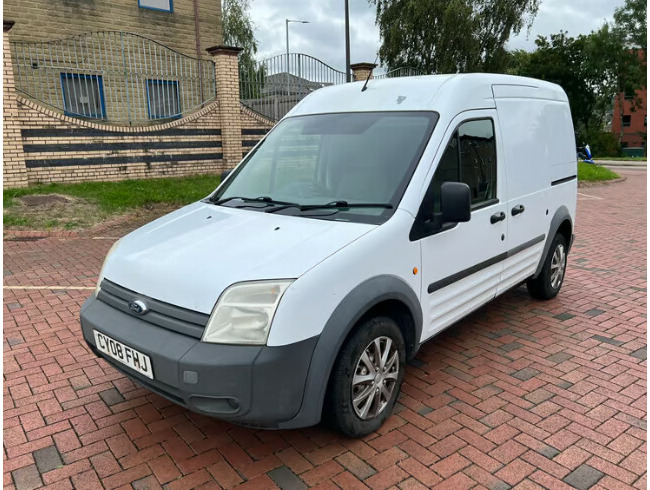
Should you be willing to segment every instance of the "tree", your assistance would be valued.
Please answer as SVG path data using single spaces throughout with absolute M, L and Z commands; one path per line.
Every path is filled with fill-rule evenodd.
M 474 71 L 502 71 L 508 63 L 508 54 L 504 47 L 511 35 L 519 33 L 524 26 L 530 26 L 537 11 L 540 0 L 368 0 L 377 6 L 376 21 L 379 27 L 382 43 L 379 52 L 380 60 L 391 69 L 403 66 L 411 66 L 428 73 L 448 73 Z
M 645 56 L 647 49 L 647 4 L 646 0 L 626 0 L 625 5 L 615 10 L 614 17 L 614 21 L 615 29 L 619 30 L 629 48 L 642 50 Z
M 243 49 L 240 58 L 240 63 L 247 66 L 254 63 L 256 54 L 258 49 L 257 42 L 254 35 L 254 26 L 249 16 L 250 0 L 222 0 L 222 15 L 223 41 L 225 45 L 235 46 Z
M 646 72 L 644 63 L 638 52 L 628 48 L 622 30 L 614 28 L 606 23 L 599 30 L 573 38 L 562 32 L 552 35 L 547 38 L 541 36 L 535 41 L 537 48 L 533 53 L 518 51 L 509 54 L 508 73 L 536 78 L 559 84 L 566 91 L 570 104 L 574 126 L 581 140 L 592 140 L 601 132 L 616 100 L 621 108 L 626 94 L 633 94 L 646 84 Z M 638 96 L 633 100 L 633 107 L 639 107 L 641 102 Z
M 265 71 L 263 67 L 259 67 L 255 58 L 258 48 L 254 33 L 254 26 L 249 16 L 250 0 L 222 0 L 222 13 L 223 41 L 225 45 L 235 46 L 243 49 L 239 59 L 240 85 L 240 98 L 245 99 L 258 98 L 263 84 Z
M 624 101 L 626 96 L 632 96 L 631 110 L 634 111 L 642 106 L 642 101 L 636 91 L 647 85 L 647 75 L 643 53 L 637 49 L 630 47 L 628 40 L 628 34 L 623 27 L 615 24 L 611 26 L 606 23 L 598 30 L 586 37 L 587 43 L 586 59 L 594 72 L 599 74 L 594 88 L 598 99 L 597 109 L 602 113 L 609 112 L 614 101 L 620 107 L 619 114 L 622 126 Z M 618 142 L 622 141 L 623 132 L 621 131 Z
M 519 51 L 511 54 L 510 73 L 544 80 L 561 85 L 567 94 L 569 100 L 574 126 L 578 131 L 585 131 L 594 123 L 593 116 L 599 101 L 594 90 L 597 74 L 593 71 L 597 68 L 586 62 L 587 41 L 584 36 L 573 38 L 562 32 L 552 35 L 547 38 L 540 36 L 535 41 L 537 48 L 534 52 L 528 53 Z M 595 125 L 601 125 L 599 120 Z

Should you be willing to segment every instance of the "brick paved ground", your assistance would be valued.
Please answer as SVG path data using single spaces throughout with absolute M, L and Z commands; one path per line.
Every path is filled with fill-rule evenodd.
M 576 241 L 563 291 L 554 302 L 533 302 L 522 288 L 507 294 L 424 346 L 407 373 L 397 412 L 378 432 L 360 440 L 347 440 L 323 428 L 277 432 L 244 429 L 192 414 L 139 387 L 90 354 L 83 343 L 78 324 L 78 310 L 90 290 L 4 290 L 4 488 L 29 489 L 43 485 L 59 488 L 212 488 L 241 486 L 247 488 L 318 486 L 322 488 L 493 488 L 646 488 L 646 172 L 626 171 L 627 182 L 581 190 Z M 32 241 L 5 241 L 4 285 L 92 286 L 111 239 L 47 239 Z

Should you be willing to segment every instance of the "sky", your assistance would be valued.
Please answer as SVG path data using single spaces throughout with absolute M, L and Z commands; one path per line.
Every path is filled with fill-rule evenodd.
M 285 19 L 308 20 L 309 24 L 289 23 L 290 51 L 305 53 L 317 58 L 339 70 L 345 70 L 344 0 L 251 0 L 250 15 L 255 27 L 255 35 L 258 42 L 258 60 L 286 52 Z M 624 4 L 624 0 L 541 0 L 538 13 L 529 32 L 524 31 L 511 39 L 508 45 L 509 49 L 525 49 L 532 52 L 537 35 L 548 35 L 563 30 L 574 36 L 587 33 L 600 27 L 604 21 L 611 21 L 614 10 Z M 362 62 L 374 62 L 380 44 L 379 33 L 375 23 L 375 7 L 366 0 L 349 0 L 350 14 L 351 63 Z

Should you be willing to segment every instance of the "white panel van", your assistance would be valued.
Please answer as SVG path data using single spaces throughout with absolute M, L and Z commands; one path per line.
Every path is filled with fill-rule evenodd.
M 275 428 L 305 427 L 326 419 L 346 435 L 357 437 L 375 431 L 392 412 L 408 362 L 426 341 L 508 289 L 525 283 L 534 299 L 552 299 L 561 289 L 573 237 L 577 187 L 574 133 L 566 94 L 559 86 L 537 80 L 502 75 L 464 74 L 379 80 L 341 85 L 320 89 L 300 102 L 243 160 L 210 196 L 146 225 L 119 240 L 107 255 L 96 290 L 80 310 L 83 335 L 92 350 L 119 370 L 155 392 L 191 410 L 249 426 Z

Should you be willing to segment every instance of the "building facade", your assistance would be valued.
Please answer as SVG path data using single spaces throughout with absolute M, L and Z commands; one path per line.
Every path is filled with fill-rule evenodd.
M 647 155 L 647 87 L 636 91 L 634 95 L 622 93 L 615 99 L 612 117 L 612 132 L 620 139 L 622 148 L 636 149 L 638 154 L 642 149 L 643 155 Z M 642 50 L 638 50 L 637 55 L 643 60 L 645 66 L 645 54 Z
M 206 49 L 222 42 L 220 0 L 63 0 L 59 2 L 7 0 L 4 11 L 5 18 L 15 22 L 11 35 L 11 48 L 16 89 L 26 97 L 69 116 L 124 125 L 144 125 L 179 118 L 203 107 L 215 98 L 214 65 Z
M 637 91 L 634 97 L 623 97 L 623 102 L 621 105 L 619 98 L 615 99 L 612 123 L 612 131 L 618 138 L 622 132 L 621 143 L 622 148 L 643 148 L 644 155 L 647 154 L 647 89 Z M 635 100 L 639 100 L 641 103 L 640 107 L 635 107 Z
M 51 41 L 80 35 L 85 33 L 110 30 L 134 33 L 159 42 L 187 56 L 210 59 L 205 50 L 209 47 L 222 44 L 221 0 L 62 0 L 54 2 L 45 0 L 4 0 L 3 18 L 16 22 L 12 32 L 12 41 Z

